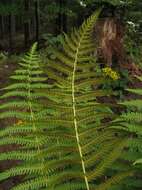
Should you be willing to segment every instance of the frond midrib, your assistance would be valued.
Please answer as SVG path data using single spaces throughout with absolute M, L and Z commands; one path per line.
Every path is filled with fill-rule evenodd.
M 36 48 L 35 46 L 35 50 L 33 47 L 31 50 L 31 52 L 29 56 L 29 66 L 27 70 L 28 72 L 28 82 L 29 86 L 28 93 L 28 101 L 30 113 L 31 120 L 32 122 L 33 132 L 36 132 L 37 130 L 37 128 L 35 122 L 35 118 L 34 113 L 32 108 L 31 93 L 31 87 L 30 89 L 31 83 L 31 76 L 32 78 L 31 74 L 32 60 L 32 58 L 35 52 Z M 42 152 L 40 148 L 38 136 L 36 134 L 35 138 L 37 145 L 37 153 L 40 154 L 42 153 L 40 152 Z M 44 158 L 42 158 L 41 162 L 43 170 L 44 170 Z M 37 66 L 39 66 L 38 63 Z M 36 44 L 35 45 L 36 47 Z
M 82 35 L 78 44 L 78 46 L 76 50 L 75 59 L 73 65 L 72 81 L 72 106 L 73 110 L 74 122 L 75 134 L 78 148 L 79 154 L 81 161 L 82 169 L 84 176 L 85 183 L 86 187 L 87 190 L 90 190 L 89 185 L 89 184 L 86 173 L 85 163 L 83 159 L 83 155 L 82 150 L 80 143 L 80 139 L 78 129 L 77 120 L 76 107 L 75 92 L 75 77 L 77 66 L 79 51 L 80 45 L 81 47 L 81 42 L 83 38 L 85 31 L 82 34 Z

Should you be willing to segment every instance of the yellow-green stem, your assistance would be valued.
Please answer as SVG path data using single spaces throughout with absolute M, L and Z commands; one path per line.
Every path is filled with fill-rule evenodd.
M 77 64 L 79 49 L 81 41 L 80 41 L 79 45 L 77 49 L 75 58 L 73 71 L 72 80 L 72 104 L 73 108 L 74 122 L 75 131 L 76 137 L 78 148 L 79 153 L 81 161 L 82 168 L 84 176 L 85 183 L 86 185 L 86 189 L 89 190 L 90 190 L 88 181 L 86 173 L 85 164 L 83 158 L 82 150 L 79 137 L 79 133 L 78 128 L 76 116 L 76 109 L 75 94 L 75 76 Z

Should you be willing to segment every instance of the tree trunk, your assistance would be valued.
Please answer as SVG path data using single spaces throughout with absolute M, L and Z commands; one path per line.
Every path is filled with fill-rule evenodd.
M 13 46 L 13 42 L 12 29 L 12 17 L 11 13 L 8 17 L 8 20 L 9 24 L 8 22 L 9 26 L 8 24 L 9 38 L 9 50 L 11 51 Z
M 66 33 L 67 33 L 67 16 L 65 12 L 62 14 L 62 31 Z M 67 7 L 67 0 L 62 0 L 62 7 L 65 8 Z
M 13 39 L 14 38 L 16 34 L 15 35 L 16 31 L 16 16 L 15 15 L 11 15 L 11 25 L 12 23 L 11 28 L 12 32 L 11 30 L 12 34 Z
M 25 2 L 25 14 L 26 18 L 24 22 L 24 33 L 25 43 L 25 47 L 28 47 L 29 42 L 30 38 L 30 21 L 28 17 L 30 9 L 30 1 L 28 0 L 23 1 Z
M 39 0 L 36 0 L 35 3 L 35 15 L 36 29 L 36 42 L 39 42 L 39 24 L 40 26 L 39 21 Z
M 95 35 L 99 43 L 98 51 L 98 55 L 103 58 L 105 63 L 109 66 L 113 66 L 114 63 L 118 65 L 122 64 L 125 60 L 125 52 L 123 44 L 124 36 L 124 28 L 121 22 L 115 18 L 105 18 L 102 20 L 97 22 L 95 29 Z
M 0 17 L 0 36 L 2 40 L 4 37 L 4 16 L 2 14 Z
M 63 32 L 67 32 L 67 16 L 65 12 L 63 12 L 63 9 L 65 9 L 67 5 L 67 1 L 65 0 L 57 0 L 57 3 L 60 8 L 60 12 L 58 13 L 58 17 L 56 21 L 56 27 L 57 25 L 56 29 L 56 33 L 59 34 Z

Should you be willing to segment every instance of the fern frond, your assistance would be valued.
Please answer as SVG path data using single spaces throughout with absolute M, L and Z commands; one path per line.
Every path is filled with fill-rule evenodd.
M 120 167 L 115 170 L 119 171 L 117 170 L 123 170 L 124 167 L 125 169 L 126 164 L 125 164 L 127 161 L 127 168 L 131 168 L 135 172 L 136 178 L 128 177 L 125 182 L 125 179 L 122 183 L 122 188 L 128 187 L 128 189 L 141 189 L 142 185 L 141 174 L 141 168 L 139 164 L 135 166 L 134 167 L 133 163 L 137 163 L 136 159 L 137 160 L 142 157 L 142 124 L 141 126 L 142 120 L 142 101 L 141 99 L 142 91 L 141 87 L 136 89 L 127 89 L 128 92 L 133 93 L 139 97 L 141 98 L 134 99 L 128 100 L 130 101 L 125 101 L 119 104 L 126 106 L 124 107 L 128 109 L 127 113 L 126 111 L 120 115 L 120 118 L 116 121 L 113 122 L 116 124 L 115 128 L 124 130 L 125 136 L 127 135 L 129 139 L 128 140 L 126 145 L 126 149 L 122 152 L 121 157 L 120 159 L 123 161 Z M 142 77 L 140 76 L 136 77 L 138 80 L 142 81 Z M 135 181 L 138 180 L 138 183 Z
M 134 165 L 139 164 L 141 164 L 142 163 L 142 159 L 139 159 L 135 161 L 134 164 Z
M 118 141 L 118 150 L 113 149 L 113 143 L 115 138 L 113 130 L 95 130 L 95 122 L 101 128 L 101 123 L 104 118 L 110 118 L 112 114 L 106 109 L 108 111 L 102 111 L 102 107 L 107 107 L 99 103 L 97 107 L 97 97 L 109 96 L 112 92 L 98 89 L 97 87 L 101 86 L 104 82 L 104 78 L 97 78 L 96 73 L 90 70 L 95 63 L 92 56 L 95 47 L 92 40 L 92 35 L 94 24 L 100 11 L 99 11 L 91 16 L 81 27 L 78 32 L 76 29 L 72 33 L 70 38 L 65 34 L 63 46 L 65 48 L 62 53 L 56 50 L 54 52 L 56 59 L 48 62 L 47 73 L 48 77 L 54 80 L 54 92 L 48 90 L 47 95 L 49 99 L 53 101 L 53 109 L 56 109 L 59 113 L 55 116 L 51 115 L 46 117 L 48 124 L 55 129 L 64 133 L 62 137 L 65 143 L 73 143 L 72 145 L 76 151 L 72 153 L 70 153 L 73 158 L 78 158 L 77 163 L 73 163 L 70 167 L 64 167 L 63 172 L 67 171 L 66 175 L 71 177 L 69 178 L 64 177 L 66 180 L 66 185 L 71 181 L 77 184 L 81 182 L 77 180 L 79 177 L 75 172 L 73 177 L 69 172 L 78 171 L 81 175 L 81 179 L 84 184 L 84 188 L 82 189 L 90 190 L 93 184 L 92 182 L 102 176 L 107 168 L 119 157 L 124 146 Z M 54 181 L 53 189 L 58 189 L 58 186 L 64 188 L 64 184 L 61 179 L 58 181 Z M 67 110 L 60 109 L 60 104 L 63 104 Z M 97 168 L 97 159 L 100 155 L 100 163 Z M 62 143 L 59 135 L 57 135 L 58 143 Z M 92 88 L 92 84 L 95 84 L 96 88 L 93 92 Z M 91 173 L 90 166 L 94 167 L 93 173 Z M 66 131 L 69 135 L 67 140 L 65 136 Z M 60 159 L 64 161 L 64 157 L 60 155 Z M 106 155 L 111 150 L 110 156 Z M 90 131 L 94 132 L 92 136 Z M 99 150 L 103 151 L 99 154 Z M 56 160 L 55 164 L 59 162 Z M 55 64 L 55 63 L 57 63 L 57 68 Z
M 118 144 L 117 148 L 117 152 L 115 149 L 114 147 L 114 149 L 106 159 L 105 162 L 102 162 L 99 164 L 98 165 L 93 172 L 92 170 L 88 176 L 89 181 L 91 181 L 97 178 L 98 177 L 102 176 L 105 170 L 105 169 L 110 167 L 112 162 L 118 158 L 120 156 L 123 149 L 125 145 L 126 141 L 125 141 L 123 142 L 121 143 L 123 144 Z
M 2 152 L 0 156 L 0 160 L 21 160 L 22 162 L 21 166 L 16 166 L 6 171 L 1 172 L 0 177 L 1 181 L 8 178 L 19 175 L 27 175 L 27 179 L 31 174 L 39 173 L 42 175 L 45 171 L 44 164 L 44 160 L 46 156 L 44 153 L 45 145 L 48 141 L 48 137 L 44 136 L 44 131 L 47 125 L 39 123 L 40 119 L 37 114 L 46 107 L 42 105 L 40 101 L 37 102 L 37 94 L 38 96 L 38 100 L 44 98 L 45 100 L 45 96 L 43 94 L 39 95 L 38 90 L 45 89 L 50 86 L 44 83 L 48 79 L 43 75 L 43 71 L 40 68 L 40 60 L 38 55 L 36 49 L 37 44 L 35 43 L 32 47 L 29 53 L 23 58 L 21 63 L 19 63 L 20 67 L 15 72 L 15 74 L 10 79 L 14 79 L 15 83 L 11 84 L 3 89 L 5 92 L 0 98 L 4 100 L 0 107 L 1 112 L 0 117 L 1 120 L 6 119 L 10 119 L 14 122 L 12 126 L 4 129 L 0 130 L 0 136 L 1 138 L 0 145 L 10 145 L 12 144 L 17 146 L 20 145 L 19 149 L 18 151 L 16 147 L 14 151 L 9 151 L 8 153 Z M 37 162 L 32 168 L 31 162 Z M 38 157 L 39 155 L 40 160 L 40 164 L 38 164 Z M 10 100 L 14 98 L 14 102 Z
M 130 108 L 138 108 L 136 109 L 141 110 L 142 109 L 141 104 L 142 106 L 142 100 L 137 99 L 135 100 L 126 101 L 120 104 Z
M 126 171 L 128 172 L 124 172 L 120 174 L 118 174 L 110 178 L 104 183 L 97 187 L 96 190 L 108 190 L 111 186 L 119 183 L 126 178 L 133 175 L 133 172 L 131 171 Z
M 128 112 L 130 113 L 123 114 L 122 117 L 125 121 L 129 121 L 137 123 L 140 123 L 142 120 L 142 113 L 136 112 Z
M 48 62 L 46 72 L 49 80 L 53 81 L 52 84 L 46 84 L 46 75 L 40 70 L 40 60 L 36 51 L 36 44 L 34 44 L 30 51 L 22 60 L 18 69 L 10 79 L 14 79 L 15 83 L 5 88 L 6 93 L 0 98 L 9 101 L 1 105 L 1 109 L 0 119 L 6 119 L 10 118 L 16 122 L 12 127 L 0 130 L 0 134 L 1 140 L 0 145 L 6 145 L 11 144 L 18 145 L 18 149 L 0 155 L 0 160 L 7 159 L 5 160 L 17 159 L 23 161 L 18 165 L 5 171 L 0 174 L 0 181 L 18 175 L 23 176 L 22 182 L 11 189 L 16 190 L 34 190 L 51 189 L 55 190 L 67 188 L 66 189 L 76 188 L 74 190 L 81 190 L 80 187 L 84 190 L 96 189 L 100 184 L 100 178 L 105 175 L 105 170 L 110 168 L 111 164 L 119 158 L 126 142 L 119 142 L 119 130 L 109 129 L 109 120 L 112 116 L 112 111 L 106 105 L 97 102 L 97 98 L 107 96 L 113 92 L 98 89 L 104 82 L 104 78 L 97 78 L 93 65 L 96 59 L 92 56 L 95 48 L 92 38 L 95 23 L 99 15 L 101 10 L 99 10 L 86 21 L 83 24 L 79 30 L 74 29 L 69 38 L 65 33 L 63 45 L 63 51 L 54 50 L 55 59 Z M 91 84 L 95 84 L 95 89 L 94 91 Z M 113 181 L 119 181 L 120 177 L 118 177 Z M 14 96 L 15 102 L 10 101 Z M 118 135 L 118 139 L 115 135 L 116 131 Z M 20 104 L 24 101 L 24 105 Z
M 127 91 L 128 91 L 135 94 L 142 95 L 142 89 L 127 89 Z

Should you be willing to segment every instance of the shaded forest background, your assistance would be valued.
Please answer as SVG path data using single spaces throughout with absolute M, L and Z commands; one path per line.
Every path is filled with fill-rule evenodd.
M 14 0 L 4 1 L 6 0 L 0 2 L 0 38 L 1 42 L 0 44 L 1 50 L 11 51 L 18 47 L 26 47 L 30 45 L 35 41 L 41 41 L 46 39 L 55 35 L 56 36 L 62 32 L 69 32 L 73 26 L 79 26 L 82 22 L 85 16 L 83 12 L 85 7 L 79 3 L 81 2 L 76 1 L 56 0 L 57 1 L 47 0 L 38 1 L 30 0 L 20 0 L 22 1 Z
M 142 27 L 141 14 L 142 2 L 138 0 L 121 1 L 119 0 L 104 0 L 100 1 L 96 0 L 85 0 L 83 1 L 77 0 L 21 0 L 1 0 L 0 3 L 0 50 L 8 52 L 20 52 L 28 47 L 35 41 L 39 42 L 40 46 L 43 47 L 48 44 L 56 44 L 60 39 L 60 34 L 63 32 L 71 33 L 70 32 L 73 27 L 78 27 L 82 22 L 86 18 L 99 6 L 104 6 L 100 20 L 104 23 L 107 18 L 112 18 L 117 21 L 117 24 L 121 25 L 123 32 L 123 36 L 119 37 L 124 39 L 127 53 L 136 59 L 140 58 L 141 39 Z

